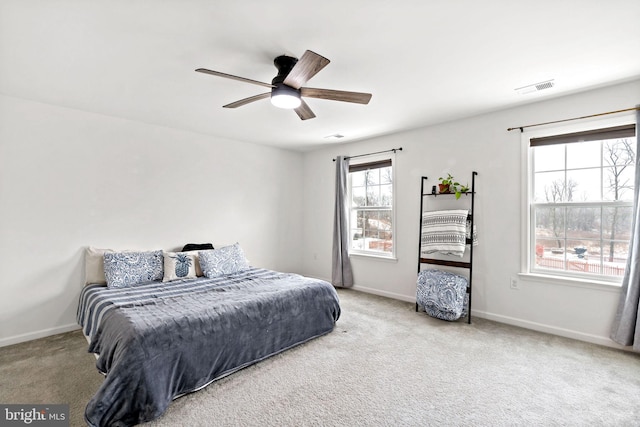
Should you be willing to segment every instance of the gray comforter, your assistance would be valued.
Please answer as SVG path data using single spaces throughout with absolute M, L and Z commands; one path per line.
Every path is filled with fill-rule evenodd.
M 106 375 L 105 381 L 86 407 L 85 420 L 92 426 L 117 425 L 133 425 L 159 417 L 174 398 L 201 388 L 213 381 L 265 358 L 331 331 L 340 314 L 339 300 L 336 291 L 329 283 L 292 274 L 286 274 L 260 269 L 253 269 L 216 279 L 200 279 L 160 284 L 156 283 L 128 289 L 110 290 L 103 286 L 89 285 L 83 290 L 78 311 L 78 321 L 90 340 L 89 351 L 98 354 L 97 368 Z

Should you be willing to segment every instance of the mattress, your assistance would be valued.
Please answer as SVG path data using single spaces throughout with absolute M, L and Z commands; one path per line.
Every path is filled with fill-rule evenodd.
M 96 368 L 105 375 L 105 381 L 87 405 L 85 419 L 89 425 L 134 425 L 160 417 L 174 398 L 199 389 L 220 378 L 287 349 L 332 331 L 340 315 L 339 298 L 333 286 L 327 282 L 298 275 L 254 268 L 213 279 L 205 278 L 150 284 L 124 289 L 109 289 L 102 285 L 88 285 L 82 290 L 78 310 L 78 321 L 90 343 L 88 351 L 97 354 Z

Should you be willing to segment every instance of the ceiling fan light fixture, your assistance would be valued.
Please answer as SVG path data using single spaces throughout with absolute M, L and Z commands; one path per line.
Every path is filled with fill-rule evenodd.
M 307 103 L 303 101 L 301 97 L 362 104 L 368 104 L 372 96 L 370 93 L 303 87 L 305 83 L 331 62 L 328 59 L 307 49 L 300 59 L 284 55 L 279 56 L 274 59 L 274 64 L 278 70 L 278 74 L 273 78 L 270 84 L 255 80 L 203 68 L 199 68 L 194 71 L 270 88 L 271 91 L 248 97 L 225 105 L 222 108 L 237 108 L 270 97 L 274 106 L 285 109 L 293 109 L 301 120 L 307 120 L 317 117 Z
M 288 109 L 293 109 L 298 108 L 301 104 L 301 96 L 299 90 L 290 87 L 283 84 L 280 84 L 272 89 L 271 98 L 271 104 L 279 108 Z

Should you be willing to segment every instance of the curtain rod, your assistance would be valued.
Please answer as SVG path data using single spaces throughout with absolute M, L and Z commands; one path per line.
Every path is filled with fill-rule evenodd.
M 397 151 L 402 151 L 402 147 L 398 147 L 400 148 L 395 148 L 393 149 L 376 152 L 358 155 L 353 156 L 349 156 L 345 157 L 345 160 L 348 159 L 366 156 L 384 153 L 388 152 L 392 152 L 394 153 Z M 336 157 L 332 160 L 335 162 L 336 161 Z
M 528 125 L 508 128 L 507 131 L 511 131 L 519 128 L 522 133 L 524 128 L 539 126 L 564 122 L 589 118 L 618 113 L 636 110 L 640 110 L 640 107 L 629 108 L 620 110 L 612 111 L 596 114 L 578 117 L 560 120 L 547 122 Z

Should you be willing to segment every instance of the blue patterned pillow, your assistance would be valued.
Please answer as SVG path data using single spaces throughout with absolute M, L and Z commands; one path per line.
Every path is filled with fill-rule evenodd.
M 108 288 L 123 288 L 130 287 L 163 279 L 163 259 L 162 250 L 157 251 L 137 252 L 106 252 L 104 255 L 104 266 L 106 279 Z
M 223 275 L 234 273 L 248 269 L 249 265 L 239 244 L 236 244 L 213 250 L 199 251 L 200 265 L 205 277 L 211 278 Z
M 418 276 L 416 302 L 423 307 L 425 312 L 431 316 L 444 320 L 453 321 L 458 319 L 466 314 L 468 302 L 467 288 L 468 282 L 465 277 L 445 271 L 434 269 L 429 269 L 420 272 Z

